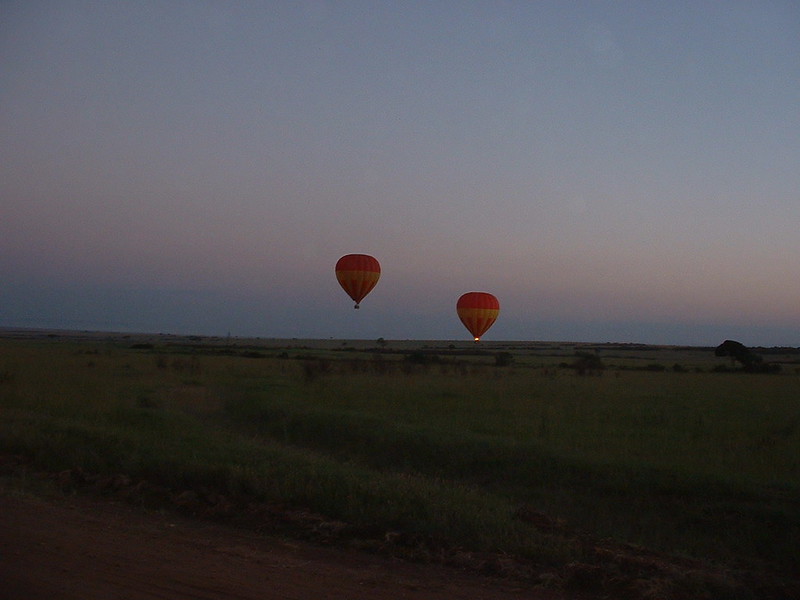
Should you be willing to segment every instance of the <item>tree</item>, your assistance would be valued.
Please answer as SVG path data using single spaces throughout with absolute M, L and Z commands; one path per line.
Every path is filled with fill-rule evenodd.
M 741 343 L 733 340 L 726 340 L 715 349 L 715 356 L 721 357 L 725 356 L 729 356 L 732 362 L 737 361 L 741 363 L 745 371 L 752 371 L 762 362 L 762 358 L 754 353 Z

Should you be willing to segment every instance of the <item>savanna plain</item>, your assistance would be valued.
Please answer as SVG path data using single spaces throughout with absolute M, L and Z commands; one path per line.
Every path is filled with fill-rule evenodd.
M 800 598 L 800 348 L 754 348 L 775 369 L 749 374 L 710 347 L 676 347 L 615 344 L 361 340 L 282 340 L 101 333 L 4 330 L 0 334 L 0 474 L 5 494 L 57 494 L 112 499 L 148 511 L 169 511 L 258 533 L 427 565 L 437 564 L 526 587 L 600 598 Z

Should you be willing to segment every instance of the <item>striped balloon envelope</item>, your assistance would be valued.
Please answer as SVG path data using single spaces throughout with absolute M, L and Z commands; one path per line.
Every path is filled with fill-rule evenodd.
M 489 329 L 496 320 L 500 309 L 499 302 L 496 297 L 491 294 L 484 292 L 469 292 L 462 295 L 458 300 L 456 308 L 458 316 L 467 329 L 473 335 L 475 342 L 479 341 L 481 336 Z
M 349 254 L 341 257 L 337 262 L 335 269 L 337 280 L 345 291 L 355 302 L 355 308 L 359 309 L 359 304 L 363 299 L 375 286 L 379 280 L 381 271 L 379 262 L 374 257 L 364 254 Z

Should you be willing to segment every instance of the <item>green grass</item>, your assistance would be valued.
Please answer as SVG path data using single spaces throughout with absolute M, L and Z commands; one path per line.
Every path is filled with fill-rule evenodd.
M 490 355 L 416 365 L 387 354 L 378 364 L 369 352 L 293 351 L 288 359 L 266 349 L 260 359 L 208 347 L 158 347 L 136 350 L 117 343 L 2 340 L 0 348 L 0 450 L 24 455 L 42 470 L 80 469 L 145 478 L 178 490 L 197 485 L 309 510 L 364 528 L 431 536 L 473 549 L 510 553 L 553 565 L 577 559 L 580 553 L 566 537 L 544 533 L 513 515 L 525 505 L 593 535 L 724 564 L 765 564 L 787 573 L 800 568 L 800 380 L 796 374 L 760 375 L 733 373 L 609 370 L 602 376 L 581 376 L 519 351 L 515 367 L 496 368 Z M 645 365 L 659 359 L 648 351 Z M 318 359 L 296 360 L 314 353 Z

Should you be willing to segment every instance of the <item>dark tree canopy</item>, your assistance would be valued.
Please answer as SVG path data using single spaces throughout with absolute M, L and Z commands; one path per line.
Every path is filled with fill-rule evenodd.
M 753 370 L 755 365 L 761 363 L 762 359 L 741 343 L 733 340 L 726 340 L 715 349 L 715 356 L 721 357 L 728 356 L 733 360 L 740 362 L 745 370 Z

